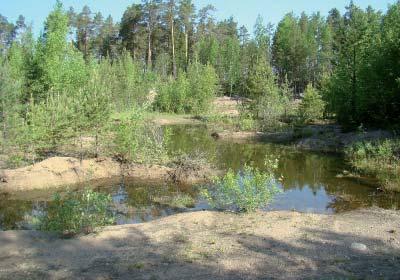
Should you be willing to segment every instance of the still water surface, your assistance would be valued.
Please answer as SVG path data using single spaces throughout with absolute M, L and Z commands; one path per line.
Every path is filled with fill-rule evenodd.
M 293 210 L 302 212 L 325 213 L 330 214 L 360 208 L 375 206 L 385 208 L 400 209 L 400 195 L 380 193 L 376 188 L 353 179 L 343 178 L 338 177 L 347 167 L 342 157 L 301 151 L 286 146 L 267 143 L 234 143 L 226 141 L 216 141 L 210 136 L 210 132 L 203 126 L 184 125 L 186 126 L 172 126 L 165 128 L 170 131 L 171 137 L 168 143 L 168 149 L 171 154 L 179 153 L 201 154 L 217 168 L 239 170 L 244 164 L 248 164 L 263 168 L 265 157 L 279 158 L 279 167 L 276 173 L 277 177 L 283 176 L 281 187 L 283 191 L 265 210 Z M 192 186 L 162 185 L 119 180 L 105 183 L 95 189 L 111 194 L 114 200 L 118 224 L 145 222 L 180 212 L 209 209 L 208 205 L 198 197 L 197 188 Z M 52 193 L 46 193 L 29 200 L 16 200 L 5 196 L 0 199 L 0 228 L 4 229 L 23 228 L 29 228 L 32 221 L 43 209 Z M 172 202 L 184 196 L 194 197 L 194 202 L 183 208 L 172 207 Z

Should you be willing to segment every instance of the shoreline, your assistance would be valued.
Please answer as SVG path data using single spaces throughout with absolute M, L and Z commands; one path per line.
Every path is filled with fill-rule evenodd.
M 39 190 L 57 189 L 69 186 L 74 186 L 78 187 L 92 182 L 124 177 L 134 180 L 150 182 L 160 182 L 171 181 L 176 183 L 189 184 L 193 184 L 206 181 L 218 172 L 207 167 L 199 170 L 193 170 L 176 167 L 174 168 L 158 165 L 132 164 L 125 166 L 109 158 L 87 159 L 81 161 L 78 159 L 70 157 L 52 157 L 38 163 L 23 168 L 3 170 L 0 171 L 0 193 L 8 193 L 24 191 Z
M 213 132 L 212 135 L 216 140 L 227 141 L 236 141 L 240 143 L 247 141 L 256 141 L 293 146 L 295 148 L 304 151 L 338 154 L 343 154 L 346 147 L 357 142 L 368 141 L 373 141 L 383 139 L 389 139 L 394 136 L 389 131 L 381 130 L 374 130 L 363 132 L 342 132 L 340 126 L 336 125 L 309 125 L 296 129 L 289 129 L 279 132 L 240 131 L 231 131 L 227 130 L 220 132 Z
M 279 211 L 266 213 L 260 212 L 243 215 L 220 212 L 205 211 L 179 214 L 142 224 L 105 227 L 96 233 L 71 239 L 61 239 L 52 234 L 34 231 L 12 231 L 0 232 L 0 253 L 4 258 L 0 265 L 0 279 L 63 279 L 67 278 L 82 279 L 178 279 L 264 279 L 269 277 L 273 279 L 347 278 L 374 279 L 378 278 L 393 279 L 400 277 L 400 264 L 399 260 L 400 246 L 400 218 L 397 212 L 373 208 L 335 215 L 309 214 L 286 211 Z

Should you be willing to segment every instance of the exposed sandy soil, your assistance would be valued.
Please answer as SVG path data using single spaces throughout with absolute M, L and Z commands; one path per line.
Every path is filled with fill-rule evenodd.
M 250 131 L 223 131 L 217 133 L 215 132 L 211 134 L 215 139 L 220 140 L 233 142 L 238 143 L 245 143 L 251 141 L 261 140 L 263 138 L 264 134 L 265 133 L 260 132 Z
M 365 141 L 372 141 L 390 138 L 394 135 L 388 131 L 382 130 L 372 130 L 361 132 L 344 132 L 339 125 L 310 125 L 303 128 L 299 135 L 299 139 L 295 141 L 295 147 L 305 150 L 328 152 L 342 152 L 344 148 L 355 143 Z
M 243 102 L 248 101 L 248 99 L 242 98 L 238 98 L 223 96 L 225 97 L 220 97 L 216 98 L 213 102 L 213 109 L 216 113 L 227 116 L 234 117 L 238 116 L 239 115 L 239 111 L 238 109 L 239 105 Z
M 241 215 L 213 212 L 186 213 L 143 224 L 107 227 L 98 233 L 67 240 L 36 231 L 16 231 L 0 232 L 0 279 L 207 279 L 400 279 L 400 216 L 397 212 L 373 209 L 332 216 L 289 212 L 276 212 Z M 365 251 L 352 248 L 352 243 L 361 243 L 367 246 Z
M 188 184 L 201 182 L 212 176 L 214 171 L 206 167 L 203 169 L 193 171 L 176 169 L 158 165 L 143 165 L 137 164 L 126 166 L 122 166 L 117 162 L 109 158 L 89 159 L 80 161 L 79 159 L 68 157 L 53 157 L 33 165 L 18 169 L 4 170 L 0 170 L 0 192 L 8 192 L 44 189 L 64 187 L 70 185 L 80 184 L 90 181 L 109 179 L 123 175 L 123 176 L 135 179 L 149 181 L 159 181 L 172 180 L 176 182 L 184 183 Z
M 154 124 L 162 126 L 169 125 L 177 125 L 194 124 L 198 124 L 202 123 L 198 120 L 196 120 L 193 116 L 183 115 L 160 115 L 153 117 L 151 120 Z
M 224 116 L 235 117 L 239 115 L 238 106 L 245 99 L 240 99 L 228 97 L 220 97 L 216 98 L 212 103 L 212 109 L 211 111 Z M 160 114 L 151 117 L 150 120 L 157 125 L 174 125 L 195 124 L 200 124 L 201 121 L 190 115 L 174 115 Z
M 225 131 L 214 134 L 216 139 L 239 142 L 258 140 L 275 143 L 290 144 L 294 145 L 298 149 L 318 152 L 339 153 L 343 152 L 345 147 L 357 142 L 364 141 L 371 141 L 393 137 L 390 132 L 382 130 L 375 130 L 363 132 L 342 132 L 339 125 L 309 125 L 297 130 L 290 129 L 280 132 L 273 132 L 267 133 L 251 131 Z

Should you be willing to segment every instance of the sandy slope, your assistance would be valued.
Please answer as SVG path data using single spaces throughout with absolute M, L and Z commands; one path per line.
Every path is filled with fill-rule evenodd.
M 166 180 L 172 180 L 182 183 L 193 183 L 202 182 L 214 174 L 214 171 L 206 167 L 200 170 L 183 170 L 157 165 L 152 165 L 134 164 L 127 166 L 122 166 L 117 162 L 108 158 L 80 160 L 75 158 L 67 157 L 53 157 L 33 165 L 22 168 L 9 170 L 0 170 L 0 192 L 9 192 L 31 190 L 58 188 L 70 185 L 80 184 L 84 185 L 85 182 L 109 179 L 123 175 L 132 179 L 136 179 L 146 181 L 156 181 L 163 182 Z

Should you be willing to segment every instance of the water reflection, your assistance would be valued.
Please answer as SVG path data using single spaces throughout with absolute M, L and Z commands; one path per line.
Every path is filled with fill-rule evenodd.
M 348 167 L 341 157 L 307 152 L 302 152 L 286 146 L 264 143 L 232 143 L 225 141 L 216 141 L 210 136 L 210 132 L 204 126 L 172 126 L 168 149 L 171 155 L 182 152 L 192 154 L 201 153 L 218 168 L 238 170 L 245 164 L 250 164 L 264 169 L 265 156 L 281 159 L 275 176 L 284 176 L 281 187 L 283 191 L 266 210 L 292 210 L 317 213 L 335 213 L 365 207 L 375 206 L 385 208 L 399 209 L 400 203 L 400 194 L 387 194 L 379 192 L 375 188 L 353 179 L 340 178 L 336 176 Z M 188 186 L 146 184 L 130 181 L 126 179 L 112 183 L 108 182 L 95 188 L 100 191 L 110 193 L 113 198 L 118 224 L 135 223 L 143 222 L 185 211 L 207 209 L 208 205 L 203 201 L 199 201 L 196 187 Z M 0 224 L 2 229 L 11 229 L 20 227 L 27 224 L 26 220 L 42 209 L 46 202 L 41 202 L 49 199 L 51 192 L 29 201 L 14 200 L 8 197 L 0 197 Z
M 293 210 L 323 213 L 332 213 L 364 207 L 376 206 L 384 208 L 391 208 L 398 209 L 400 205 L 400 195 L 380 193 L 375 188 L 354 179 L 339 178 L 338 174 L 348 168 L 342 157 L 338 156 L 300 151 L 286 146 L 266 143 L 232 143 L 225 141 L 215 141 L 204 127 L 198 126 L 180 126 L 172 128 L 172 140 L 169 148 L 171 152 L 181 150 L 187 153 L 192 153 L 198 150 L 202 151 L 218 168 L 238 170 L 245 164 L 251 164 L 263 169 L 265 157 L 280 158 L 280 163 L 275 175 L 283 177 L 282 187 L 284 191 L 268 209 Z

